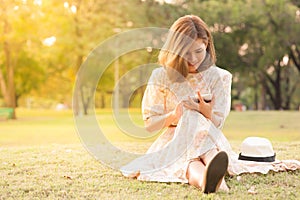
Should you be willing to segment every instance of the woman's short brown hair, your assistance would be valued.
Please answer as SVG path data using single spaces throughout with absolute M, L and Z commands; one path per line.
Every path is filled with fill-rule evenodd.
M 216 62 L 216 57 L 212 34 L 211 33 L 207 25 L 200 17 L 193 15 L 187 15 L 182 17 L 181 17 L 173 23 L 168 34 L 167 39 L 164 45 L 159 54 L 159 64 L 164 66 L 175 70 L 181 74 L 185 78 L 188 74 L 188 66 L 186 61 L 184 57 L 189 48 L 196 39 L 201 39 L 207 46 L 206 50 L 210 55 L 211 62 L 214 63 Z M 174 81 L 178 81 L 177 78 L 172 77 L 169 73 L 170 78 Z

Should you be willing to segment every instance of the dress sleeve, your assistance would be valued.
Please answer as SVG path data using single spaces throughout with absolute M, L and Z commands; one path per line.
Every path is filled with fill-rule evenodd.
M 225 70 L 221 69 L 219 69 L 217 80 L 212 88 L 212 92 L 214 96 L 214 99 L 212 111 L 212 121 L 215 126 L 220 129 L 223 127 L 225 120 L 228 115 L 230 111 L 231 103 L 231 89 L 232 77 L 231 73 Z
M 165 96 L 166 91 L 163 82 L 164 78 L 162 72 L 163 69 L 159 68 L 158 68 L 154 70 L 153 71 L 150 77 L 145 91 L 144 94 L 142 102 L 142 109 L 143 119 L 144 121 L 150 118 L 150 117 L 157 116 L 165 114 L 165 107 L 164 102 Z

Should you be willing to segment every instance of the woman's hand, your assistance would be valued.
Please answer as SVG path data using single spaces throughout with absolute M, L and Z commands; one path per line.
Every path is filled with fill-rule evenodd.
M 185 101 L 183 101 L 183 104 L 186 108 L 200 112 L 202 115 L 211 120 L 212 116 L 212 107 L 211 102 L 207 103 L 205 102 L 200 93 L 201 92 L 196 93 L 198 94 L 199 103 L 195 102 L 190 96 L 189 99 Z
M 182 102 L 181 102 L 177 104 L 174 110 L 166 114 L 162 115 L 153 116 L 145 120 L 145 129 L 151 132 L 156 131 L 169 126 L 173 124 L 177 124 L 182 115 L 183 111 L 183 107 Z

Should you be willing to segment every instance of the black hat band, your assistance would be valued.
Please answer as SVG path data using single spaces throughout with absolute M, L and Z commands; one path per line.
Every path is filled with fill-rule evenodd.
M 262 162 L 274 162 L 275 160 L 275 158 L 276 154 L 272 155 L 274 156 L 266 157 L 253 157 L 240 155 L 242 154 L 240 152 L 239 157 L 238 159 L 241 160 L 251 161 Z

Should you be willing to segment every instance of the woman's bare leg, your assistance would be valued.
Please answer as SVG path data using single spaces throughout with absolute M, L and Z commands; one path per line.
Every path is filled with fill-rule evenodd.
M 188 180 L 190 185 L 196 186 L 197 188 L 202 189 L 203 176 L 205 171 L 205 167 L 203 163 L 200 161 L 191 161 L 189 165 L 187 170 L 187 174 Z
M 213 149 L 209 151 L 202 156 L 201 155 L 201 159 L 202 159 L 204 164 L 207 165 L 214 157 L 218 152 L 218 150 L 217 149 Z M 227 192 L 229 191 L 229 189 L 226 183 L 224 178 L 223 178 L 221 183 L 219 189 L 220 190 Z

